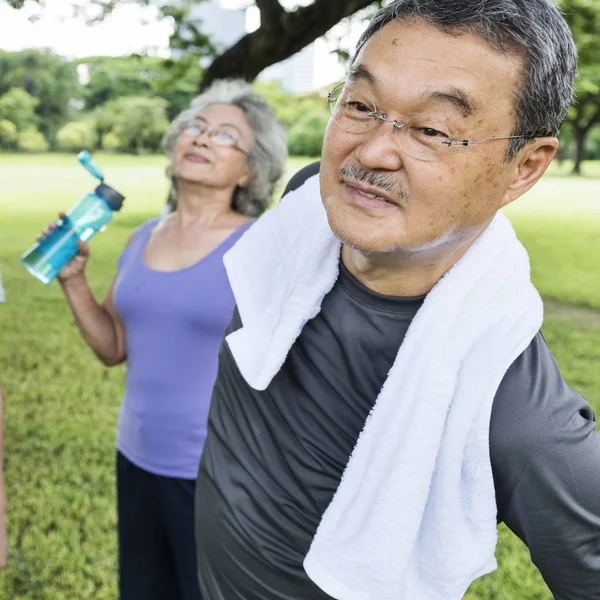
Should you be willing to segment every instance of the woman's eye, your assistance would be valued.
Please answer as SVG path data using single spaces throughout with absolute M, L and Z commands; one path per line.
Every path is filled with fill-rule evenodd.
M 224 131 L 221 131 L 217 132 L 216 137 L 221 141 L 231 143 L 235 145 L 236 141 L 228 132 Z

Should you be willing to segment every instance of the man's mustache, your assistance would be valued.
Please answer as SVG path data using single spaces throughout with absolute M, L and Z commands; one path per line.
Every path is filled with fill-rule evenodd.
M 402 184 L 394 176 L 377 173 L 359 165 L 351 164 L 340 168 L 338 175 L 339 179 L 343 179 L 347 178 L 366 183 L 374 187 L 392 194 L 402 200 L 406 200 L 408 195 Z

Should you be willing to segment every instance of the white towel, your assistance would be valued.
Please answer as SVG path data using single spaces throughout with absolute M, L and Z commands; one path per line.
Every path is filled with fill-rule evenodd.
M 489 452 L 489 423 L 494 395 L 509 366 L 525 350 L 541 326 L 543 315 L 542 301 L 530 281 L 529 259 L 507 218 L 500 213 L 467 253 L 432 289 L 411 324 L 386 381 L 358 439 L 334 498 L 325 512 L 303 565 L 308 575 L 324 592 L 339 600 L 460 600 L 472 581 L 496 568 L 497 512 Z M 243 327 L 226 337 L 242 376 L 254 389 L 265 390 L 307 321 L 318 314 L 323 299 L 337 279 L 340 245 L 328 226 L 315 175 L 259 220 L 224 257 Z

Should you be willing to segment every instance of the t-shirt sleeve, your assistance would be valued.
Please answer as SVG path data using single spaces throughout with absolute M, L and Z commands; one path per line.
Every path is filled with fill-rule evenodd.
M 555 361 L 542 336 L 538 334 L 526 351 L 514 362 L 501 383 L 494 402 L 490 432 L 490 450 L 500 519 L 528 546 L 533 561 L 557 600 L 600 600 L 600 435 L 597 430 L 593 412 L 586 400 L 566 384 Z

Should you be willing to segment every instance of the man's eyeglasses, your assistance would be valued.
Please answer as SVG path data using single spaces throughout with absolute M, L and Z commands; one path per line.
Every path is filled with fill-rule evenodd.
M 428 161 L 436 160 L 452 149 L 478 145 L 491 140 L 524 138 L 533 139 L 528 135 L 504 136 L 495 136 L 476 141 L 454 139 L 443 122 L 422 114 L 409 114 L 405 120 L 388 119 L 386 113 L 378 110 L 367 94 L 343 83 L 337 86 L 327 95 L 333 120 L 340 128 L 349 133 L 362 134 L 372 131 L 383 122 L 389 122 L 393 124 L 394 136 L 399 146 L 410 156 L 419 160 Z
M 212 128 L 205 119 L 199 118 L 185 126 L 181 133 L 192 136 L 206 135 L 214 141 L 217 145 L 223 146 L 234 147 L 247 154 L 249 151 L 240 143 L 239 134 L 234 126 L 223 125 Z

